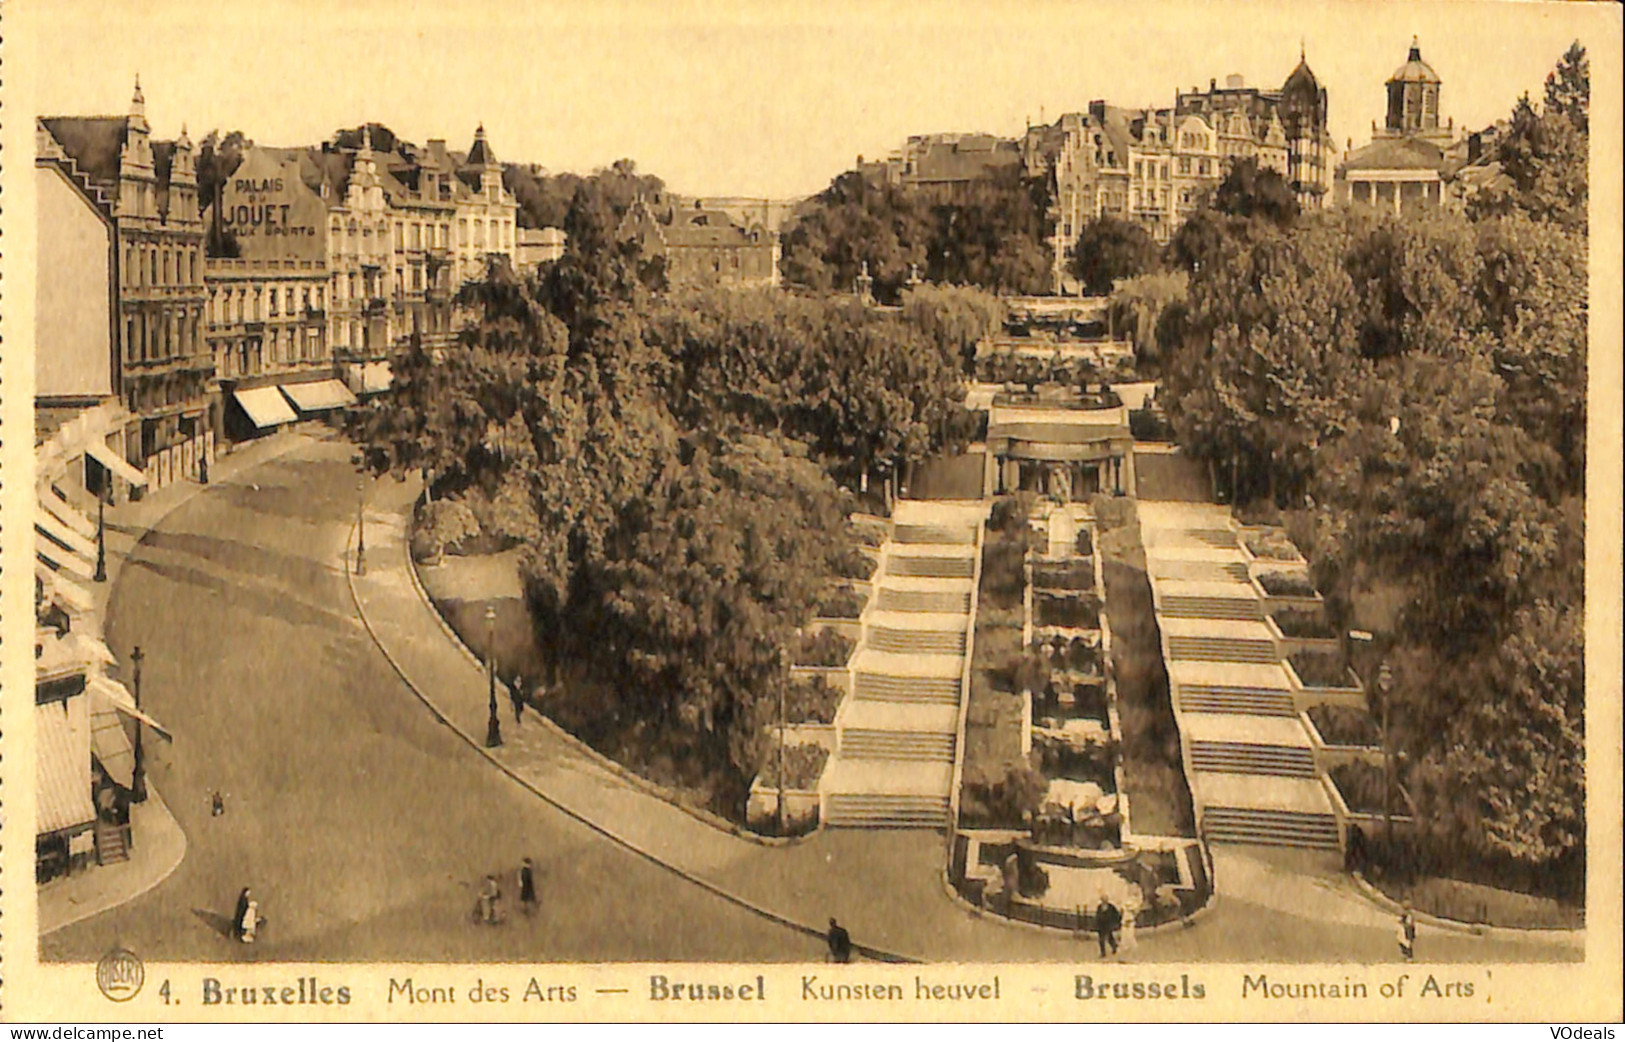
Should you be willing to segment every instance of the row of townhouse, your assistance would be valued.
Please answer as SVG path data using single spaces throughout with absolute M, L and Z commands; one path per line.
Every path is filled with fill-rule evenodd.
M 390 149 L 376 151 L 370 125 L 313 148 L 246 147 L 235 169 L 227 170 L 207 210 L 200 207 L 196 149 L 183 129 L 175 140 L 154 139 L 138 82 L 127 116 L 41 118 L 36 123 L 37 167 L 42 178 L 41 244 L 65 234 L 78 252 L 56 258 L 69 282 L 89 280 L 108 284 L 108 322 L 92 343 L 79 328 L 67 343 L 41 338 L 36 353 L 37 403 L 45 413 L 69 411 L 117 398 L 126 413 L 114 447 L 154 487 L 202 475 L 218 444 L 338 407 L 389 386 L 389 360 L 416 336 L 433 349 L 452 342 L 460 321 L 454 302 L 457 288 L 496 259 L 511 262 L 521 251 L 517 206 L 482 126 L 467 153 L 451 151 L 438 139 L 421 148 L 390 139 Z

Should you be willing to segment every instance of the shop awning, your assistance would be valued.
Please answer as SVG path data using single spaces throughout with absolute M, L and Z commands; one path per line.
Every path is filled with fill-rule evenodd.
M 106 702 L 92 706 L 90 717 L 92 755 L 115 782 L 127 790 L 133 788 L 134 766 L 133 749 L 118 713 Z
M 60 573 L 52 569 L 36 558 L 35 571 L 44 588 L 46 598 L 60 604 L 72 613 L 83 615 L 89 613 L 94 608 L 94 599 L 89 592 Z
M 117 662 L 109 648 L 100 638 L 75 630 L 60 638 L 47 640 L 39 645 L 35 660 L 35 677 L 66 671 L 91 671 L 97 666 L 109 666 Z
M 296 421 L 297 416 L 276 386 L 268 386 L 256 388 L 234 390 L 234 397 L 256 427 L 263 429 Z
M 94 565 L 87 562 L 76 553 L 64 549 L 50 540 L 35 536 L 35 547 L 37 557 L 53 567 L 56 571 L 68 571 L 82 579 L 94 580 Z
M 146 476 L 106 444 L 93 439 L 86 446 L 87 454 L 109 469 L 116 475 L 132 485 L 144 486 L 148 483 Z
M 378 362 L 364 364 L 361 375 L 361 393 L 376 393 L 387 390 L 392 386 L 392 371 L 389 363 Z
M 87 677 L 87 689 L 93 698 L 119 712 L 145 723 L 166 740 L 173 741 L 173 735 L 169 730 L 137 706 L 131 693 L 119 682 L 104 675 L 92 675 Z
M 92 824 L 96 817 L 91 791 L 88 736 L 75 730 L 72 711 L 66 702 L 54 702 L 36 706 L 36 736 L 35 751 L 37 794 L 36 834 L 43 835 L 77 829 Z
M 87 538 L 94 538 L 96 529 L 95 523 L 83 513 L 73 506 L 50 486 L 47 485 L 39 490 L 39 504 L 60 521 Z
M 299 410 L 306 413 L 323 411 L 357 404 L 357 398 L 338 380 L 324 380 L 305 383 L 282 385 L 281 389 Z
M 88 538 L 66 525 L 40 505 L 36 510 L 35 521 L 36 529 L 81 555 L 91 559 L 96 556 L 96 544 L 94 539 Z

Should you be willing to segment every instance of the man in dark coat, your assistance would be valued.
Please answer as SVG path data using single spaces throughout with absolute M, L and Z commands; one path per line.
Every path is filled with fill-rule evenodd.
M 532 858 L 524 857 L 519 872 L 519 898 L 523 912 L 528 915 L 537 907 L 537 896 L 535 888 L 534 868 Z
M 244 887 L 241 891 L 237 900 L 232 919 L 232 931 L 235 937 L 240 940 L 243 934 L 243 926 L 248 910 L 251 897 L 250 888 Z
M 1112 954 L 1116 955 L 1119 945 L 1117 932 L 1122 923 L 1122 915 L 1118 908 L 1108 900 L 1106 896 L 1102 895 L 1096 910 L 1095 923 L 1100 954 L 1102 958 L 1106 957 L 1108 944 Z
M 829 920 L 829 927 L 826 938 L 829 951 L 830 961 L 837 963 L 850 963 L 852 953 L 852 944 L 848 931 L 839 924 L 832 916 Z
M 509 687 L 509 692 L 514 712 L 516 725 L 521 722 L 522 714 L 526 702 L 525 693 L 525 683 L 522 675 L 515 675 Z

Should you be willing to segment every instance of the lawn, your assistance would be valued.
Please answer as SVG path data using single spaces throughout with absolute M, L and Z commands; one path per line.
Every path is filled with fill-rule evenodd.
M 961 500 L 982 498 L 984 477 L 985 455 L 982 451 L 951 456 L 939 456 L 917 463 L 912 469 L 908 491 L 909 498 L 921 500 Z

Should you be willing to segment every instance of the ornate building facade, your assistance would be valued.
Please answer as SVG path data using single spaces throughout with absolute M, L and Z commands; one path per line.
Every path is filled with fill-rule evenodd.
M 1383 126 L 1372 125 L 1372 142 L 1357 150 L 1351 148 L 1337 170 L 1337 198 L 1343 203 L 1362 203 L 1397 213 L 1417 212 L 1450 204 L 1452 174 L 1469 158 L 1468 150 L 1460 148 L 1452 119 L 1441 122 L 1442 79 L 1422 57 L 1419 43 L 1414 37 L 1406 61 L 1386 81 L 1386 114 Z

